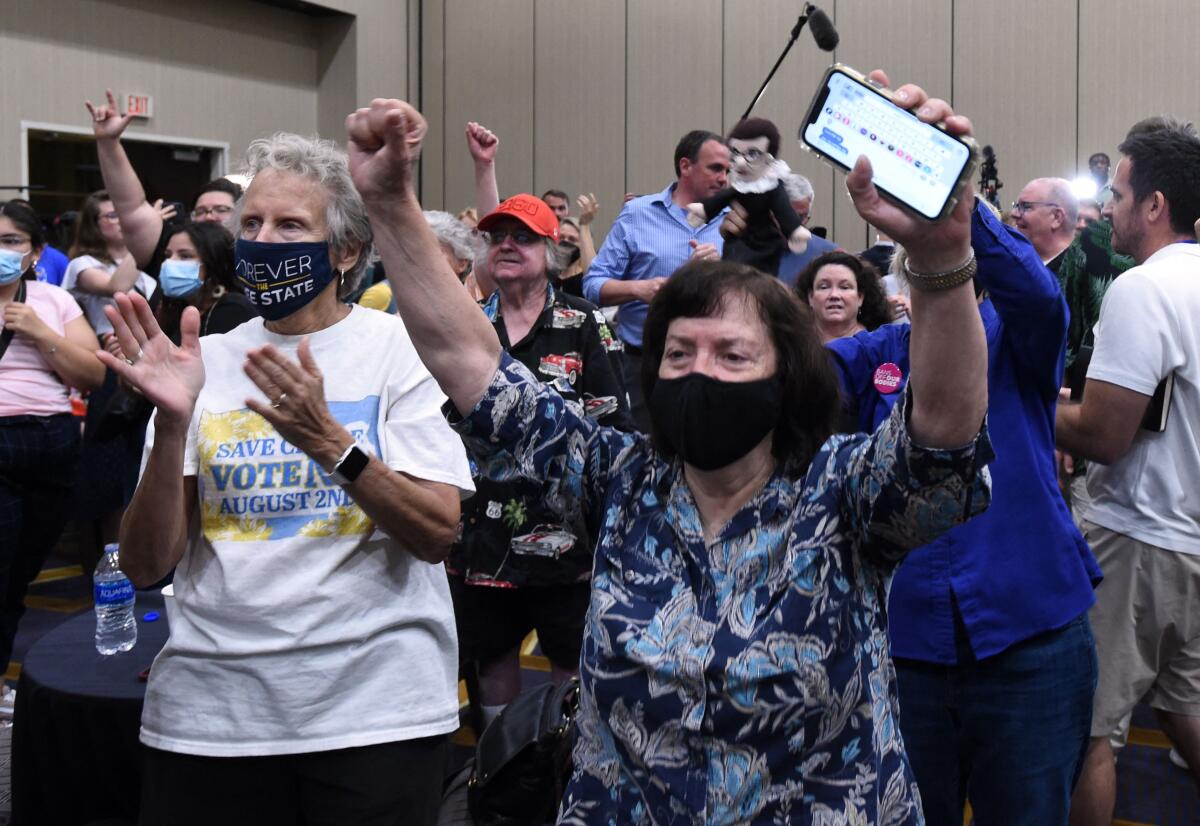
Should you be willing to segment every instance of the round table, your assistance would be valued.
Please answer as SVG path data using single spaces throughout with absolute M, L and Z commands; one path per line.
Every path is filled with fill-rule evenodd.
M 163 597 L 157 592 L 137 592 L 138 639 L 132 651 L 102 657 L 95 649 L 95 616 L 92 611 L 72 618 L 45 635 L 31 647 L 24 661 L 18 685 L 12 739 L 12 801 L 14 826 L 81 826 L 95 822 L 137 822 L 141 783 L 142 751 L 138 738 L 146 685 L 138 675 L 150 665 L 169 637 Z M 160 615 L 156 621 L 146 622 L 144 616 L 153 611 Z

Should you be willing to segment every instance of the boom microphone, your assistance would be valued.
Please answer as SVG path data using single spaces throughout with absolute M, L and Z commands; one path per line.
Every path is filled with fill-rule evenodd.
M 746 119 L 760 99 L 806 23 L 811 22 L 811 30 L 818 47 L 826 51 L 833 51 L 840 40 L 837 32 L 829 18 L 822 10 L 811 3 L 806 3 L 792 30 L 787 44 L 755 95 L 747 109 L 741 116 L 741 120 Z
M 832 22 L 823 10 L 809 3 L 808 22 L 810 30 L 818 47 L 825 51 L 833 51 L 839 43 L 839 36 Z

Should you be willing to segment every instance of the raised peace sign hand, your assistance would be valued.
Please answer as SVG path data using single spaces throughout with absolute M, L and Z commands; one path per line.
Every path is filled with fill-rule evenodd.
M 132 119 L 132 114 L 120 115 L 115 97 L 111 89 L 106 89 L 107 105 L 94 106 L 90 101 L 85 101 L 85 105 L 91 115 L 94 134 L 97 140 L 118 140 Z
M 159 327 L 147 302 L 139 293 L 115 293 L 115 305 L 104 308 L 125 358 L 118 358 L 105 350 L 95 352 L 101 362 L 153 403 L 158 409 L 158 423 L 186 426 L 190 421 L 196 400 L 206 380 L 198 338 L 200 319 L 198 310 L 194 307 L 185 308 L 180 324 L 181 346 L 174 345 Z
M 924 220 L 881 196 L 872 182 L 872 167 L 866 156 L 860 156 L 846 180 L 848 190 L 860 216 L 873 226 L 883 231 L 905 247 L 913 269 L 920 272 L 948 271 L 962 265 L 970 254 L 970 222 L 975 200 L 973 186 L 968 183 L 951 213 L 935 223 Z M 954 135 L 969 136 L 973 132 L 968 118 L 957 115 L 946 101 L 929 97 L 923 89 L 910 83 L 895 89 L 894 97 L 896 104 L 911 109 L 917 118 L 927 123 L 943 122 L 947 132 Z M 876 70 L 869 75 L 871 79 L 884 86 L 889 83 L 886 73 Z
M 428 126 L 418 111 L 408 103 L 395 99 L 374 99 L 369 108 L 361 108 L 346 118 L 350 172 L 356 187 L 367 204 L 378 204 L 395 197 L 415 197 L 413 186 L 413 167 L 420 154 L 421 144 Z

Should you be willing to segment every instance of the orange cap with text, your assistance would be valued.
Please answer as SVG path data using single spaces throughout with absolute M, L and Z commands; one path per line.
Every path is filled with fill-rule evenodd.
M 523 193 L 511 197 L 499 204 L 496 209 L 480 220 L 477 225 L 479 230 L 486 231 L 492 228 L 499 219 L 506 217 L 515 218 L 538 235 L 552 239 L 556 244 L 559 240 L 559 222 L 557 217 L 549 206 L 539 198 L 527 193 Z

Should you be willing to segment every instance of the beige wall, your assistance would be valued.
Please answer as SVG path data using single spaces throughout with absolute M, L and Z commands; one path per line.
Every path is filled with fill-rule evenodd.
M 105 87 L 154 96 L 154 118 L 133 123 L 128 132 L 229 143 L 231 169 L 251 139 L 275 131 L 318 132 L 341 141 L 345 115 L 374 96 L 415 96 L 409 88 L 409 60 L 419 53 L 407 42 L 414 29 L 409 22 L 418 0 L 323 0 L 309 5 L 326 8 L 307 15 L 245 0 L 4 0 L 0 44 L 0 127 L 0 183 L 18 183 L 22 177 L 20 121 L 33 121 L 88 128 L 84 99 L 102 100 Z
M 229 142 L 235 155 L 255 136 L 276 128 L 308 132 L 316 130 L 317 33 L 310 18 L 268 7 L 228 0 L 200 4 L 183 0 L 6 0 L 5 22 L 0 37 L 0 95 L 0 173 L 6 184 L 20 178 L 20 120 L 88 127 L 84 100 L 101 101 L 106 85 L 118 92 L 148 93 L 155 98 L 154 118 L 131 126 L 129 131 Z
M 473 201 L 471 166 L 461 133 L 467 119 L 478 119 L 499 132 L 501 193 L 561 187 L 573 193 L 595 190 L 602 203 L 599 225 L 607 228 L 621 207 L 620 193 L 658 191 L 672 179 L 671 155 L 676 139 L 690 128 L 728 129 L 744 109 L 783 46 L 802 3 L 796 0 L 422 0 L 421 102 L 432 125 L 423 171 L 423 194 L 427 205 L 457 210 Z M 1117 0 L 823 0 L 842 37 L 835 59 L 864 70 L 883 66 L 895 79 L 916 81 L 975 119 L 979 142 L 995 147 L 1006 205 L 1033 176 L 1079 174 L 1092 151 L 1114 152 L 1127 127 L 1139 118 L 1165 111 L 1200 120 L 1200 52 L 1194 48 L 1196 0 L 1142 0 L 1133 15 Z M 818 51 L 805 31 L 755 111 L 776 121 L 785 137 L 782 157 L 813 180 L 817 195 L 813 222 L 829 226 L 837 242 L 856 250 L 869 243 L 869 234 L 846 197 L 843 177 L 803 152 L 793 137 L 829 55 Z

